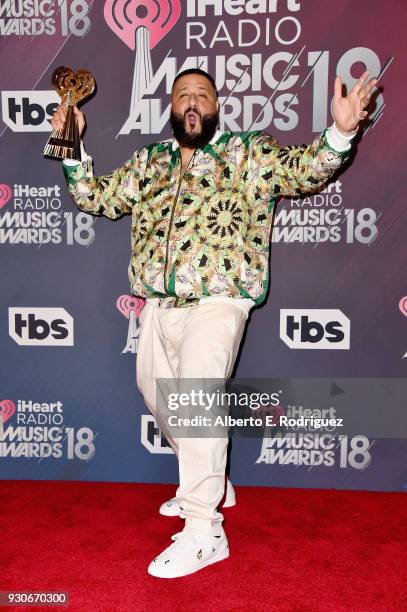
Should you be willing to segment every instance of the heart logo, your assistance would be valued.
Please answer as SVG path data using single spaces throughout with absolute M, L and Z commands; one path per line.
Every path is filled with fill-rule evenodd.
M 12 191 L 10 187 L 8 185 L 4 184 L 0 184 L 0 209 L 11 199 L 12 195 Z
M 177 22 L 181 13 L 181 5 L 180 0 L 106 0 L 104 7 L 104 15 L 106 23 L 119 38 L 133 51 L 136 47 L 136 41 L 135 32 L 140 27 L 144 27 L 148 29 L 150 33 L 150 49 L 153 49 L 159 42 L 173 27 Z
M 401 312 L 404 316 L 407 316 L 407 296 L 405 296 L 400 300 L 399 304 L 399 308 Z
M 138 318 L 145 304 L 145 300 L 128 295 L 122 295 L 117 298 L 116 305 L 117 309 L 128 319 L 131 311 L 134 311 L 136 318 Z
M 53 73 L 51 80 L 54 88 L 60 96 L 63 101 L 67 100 L 70 105 L 78 104 L 77 103 L 87 97 L 93 92 L 95 85 L 95 80 L 93 76 L 90 72 L 83 70 L 79 70 L 75 72 L 69 67 L 65 66 L 59 66 Z
M 2 418 L 3 425 L 14 413 L 15 411 L 15 405 L 13 401 L 11 400 L 5 399 L 0 402 L 0 415 Z

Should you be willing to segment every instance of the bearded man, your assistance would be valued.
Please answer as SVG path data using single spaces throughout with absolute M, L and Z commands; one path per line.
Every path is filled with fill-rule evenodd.
M 64 159 L 63 165 L 69 191 L 80 210 L 115 220 L 127 214 L 132 214 L 131 258 L 128 270 L 132 295 L 147 299 L 140 316 L 140 331 L 137 361 L 137 382 L 149 410 L 157 417 L 156 379 L 227 379 L 231 375 L 250 309 L 264 301 L 268 290 L 270 237 L 273 211 L 278 199 L 285 196 L 294 197 L 320 190 L 352 153 L 351 143 L 360 121 L 367 116 L 366 108 L 377 79 L 368 80 L 368 72 L 363 73 L 349 94 L 343 97 L 340 76 L 335 80 L 333 108 L 334 123 L 308 146 L 283 146 L 265 132 L 218 132 L 219 104 L 215 82 L 209 74 L 199 69 L 190 69 L 176 75 L 171 94 L 171 123 L 173 138 L 141 148 L 120 168 L 104 176 L 93 176 L 91 158 L 84 153 L 82 163 Z M 225 478 L 227 437 L 174 437 L 168 429 L 166 435 L 179 460 L 179 486 L 175 498 L 162 505 L 160 512 L 185 518 L 185 528 L 173 537 L 174 542 L 149 564 L 148 572 L 156 577 L 171 578 L 187 575 L 229 557 L 229 548 L 218 507 L 226 491 L 226 506 L 234 503 L 234 487 Z M 53 127 L 61 130 L 66 110 L 60 105 L 52 120 Z M 85 124 L 83 113 L 74 109 L 81 133 Z

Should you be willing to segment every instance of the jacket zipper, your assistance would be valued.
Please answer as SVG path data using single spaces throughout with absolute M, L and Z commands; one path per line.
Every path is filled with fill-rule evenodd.
M 195 156 L 196 150 L 194 150 L 194 153 L 189 161 L 185 170 L 180 176 L 179 180 L 176 194 L 171 212 L 169 226 L 167 236 L 166 255 L 164 271 L 164 289 L 167 294 L 168 289 L 167 282 L 167 274 L 169 251 L 170 237 L 173 219 L 178 199 L 182 181 L 190 166 Z M 182 163 L 182 156 L 181 158 L 181 165 Z M 178 301 L 178 297 L 176 303 L 176 305 Z

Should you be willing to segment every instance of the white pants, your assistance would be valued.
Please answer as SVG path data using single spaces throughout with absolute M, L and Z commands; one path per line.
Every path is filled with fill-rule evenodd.
M 140 315 L 140 328 L 137 361 L 137 384 L 151 413 L 157 417 L 156 379 L 165 378 L 189 379 L 194 378 L 227 379 L 231 375 L 247 318 L 247 312 L 231 301 L 211 301 L 190 307 L 161 309 L 158 300 L 152 300 L 147 302 Z M 186 519 L 186 529 L 209 535 L 219 535 L 223 516 L 216 509 L 224 494 L 226 458 L 228 441 L 227 437 L 218 438 L 174 437 L 165 432 L 179 462 L 179 487 L 177 491 L 177 500 L 182 509 L 182 517 Z

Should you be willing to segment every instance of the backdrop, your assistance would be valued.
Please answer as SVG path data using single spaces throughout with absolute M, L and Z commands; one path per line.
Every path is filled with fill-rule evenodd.
M 366 67 L 381 78 L 369 123 L 360 139 L 354 160 L 321 194 L 299 200 L 284 199 L 278 204 L 272 241 L 271 286 L 267 303 L 252 312 L 235 374 L 238 379 L 278 379 L 287 386 L 287 379 L 324 379 L 313 409 L 332 408 L 351 378 L 360 398 L 351 408 L 359 429 L 282 432 L 276 437 L 234 438 L 231 453 L 231 479 L 238 484 L 359 489 L 401 490 L 407 482 L 404 393 L 407 362 L 406 209 L 405 205 L 406 105 L 403 84 L 407 70 L 404 41 L 407 6 L 403 1 L 246 0 L 44 1 L 0 0 L 0 76 L 1 98 L 0 234 L 2 275 L 0 322 L 1 390 L 0 477 L 4 479 L 39 479 L 162 482 L 177 482 L 177 463 L 145 408 L 136 386 L 138 316 L 141 305 L 130 298 L 127 275 L 130 241 L 130 217 L 115 222 L 82 214 L 67 195 L 60 162 L 41 156 L 51 128 L 48 121 L 59 99 L 51 84 L 51 74 L 60 64 L 92 71 L 98 84 L 96 94 L 82 106 L 87 118 L 86 149 L 94 157 L 96 174 L 103 174 L 121 165 L 142 145 L 169 137 L 169 91 L 176 72 L 197 65 L 213 73 L 220 93 L 222 130 L 265 129 L 283 143 L 308 143 L 332 122 L 330 110 L 335 74 L 340 74 L 348 89 Z M 392 424 L 389 432 L 371 426 L 371 404 L 363 392 L 377 388 L 380 418 Z M 295 409 L 310 408 L 305 396 Z

